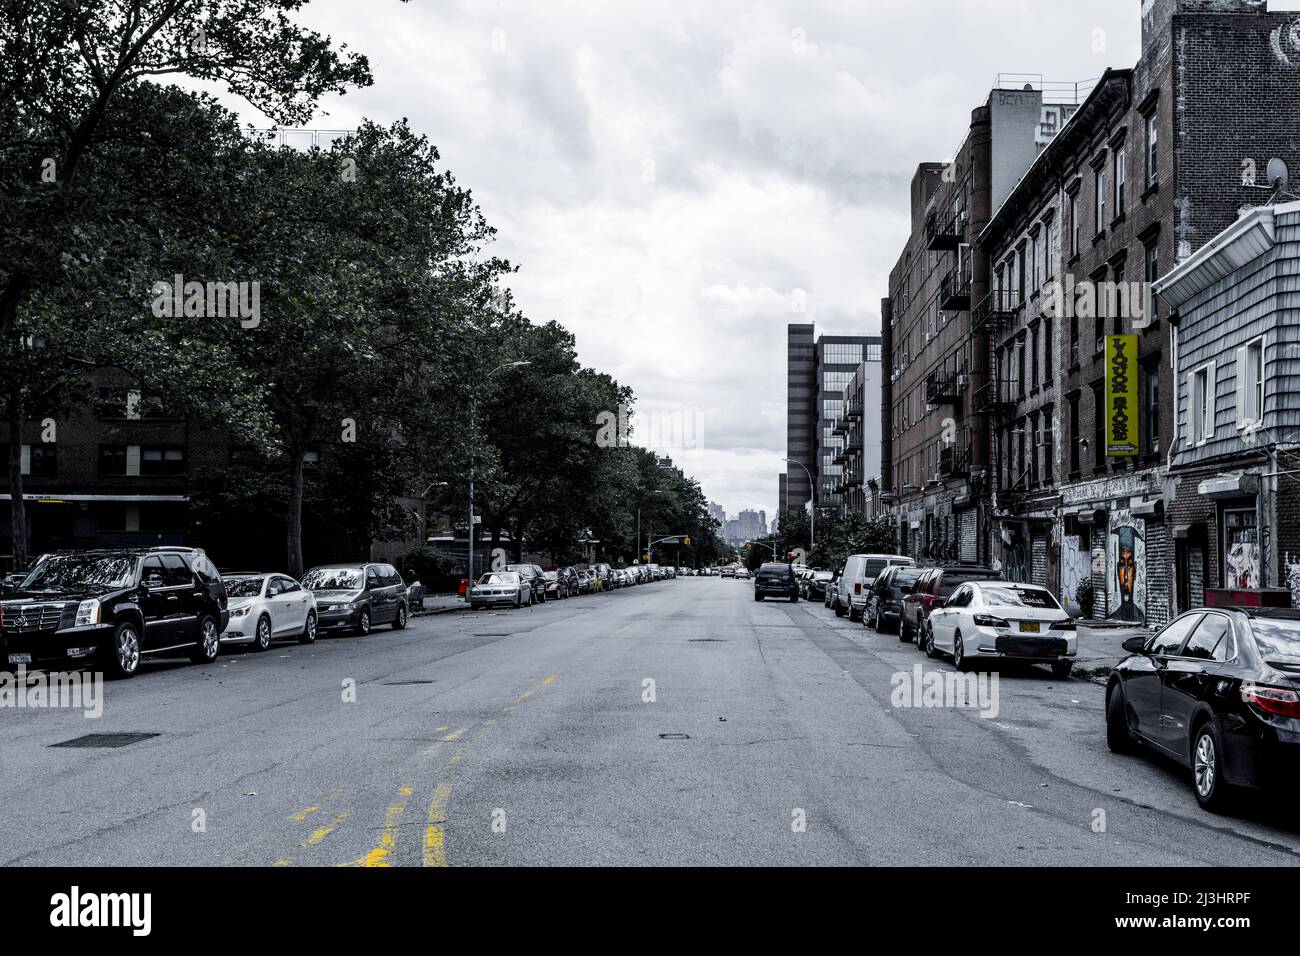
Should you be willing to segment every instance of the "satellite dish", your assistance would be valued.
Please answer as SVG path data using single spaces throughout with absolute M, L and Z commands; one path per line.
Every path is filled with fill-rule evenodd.
M 1267 166 L 1266 175 L 1269 183 L 1276 189 L 1286 191 L 1289 181 L 1289 171 L 1285 162 L 1281 159 L 1276 157 L 1269 160 Z

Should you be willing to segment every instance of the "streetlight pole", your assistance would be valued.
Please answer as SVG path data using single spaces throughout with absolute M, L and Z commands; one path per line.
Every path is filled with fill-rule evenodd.
M 467 584 L 466 600 L 469 601 L 469 587 L 475 579 L 474 557 L 476 529 L 475 518 L 475 452 L 477 436 L 476 426 L 477 412 L 477 390 L 471 390 L 470 438 L 469 445 L 469 515 Z M 503 369 L 530 365 L 531 361 L 517 361 L 503 364 L 491 370 L 485 378 L 489 378 Z
M 810 521 L 810 535 L 809 550 L 811 550 L 815 543 L 816 490 L 811 473 L 803 463 L 793 459 L 785 458 L 784 461 L 788 463 L 794 463 L 804 470 L 808 478 L 810 486 L 810 502 L 811 506 Z

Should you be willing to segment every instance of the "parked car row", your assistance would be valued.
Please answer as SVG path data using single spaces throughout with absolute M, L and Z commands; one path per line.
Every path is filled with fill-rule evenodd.
M 1107 745 L 1114 753 L 1131 754 L 1146 748 L 1176 761 L 1191 772 L 1192 789 L 1200 806 L 1215 813 L 1231 807 L 1242 790 L 1289 787 L 1300 780 L 1300 610 L 1287 608 L 1217 607 L 1191 609 L 1150 635 L 1132 637 L 1123 644 L 1124 656 L 1105 681 L 1104 726 Z M 896 633 L 902 642 L 912 642 L 930 658 L 948 657 L 959 672 L 997 661 L 1048 665 L 1058 678 L 1069 677 L 1078 653 L 1076 620 L 1046 587 L 1009 581 L 996 569 L 966 565 L 921 568 L 902 555 L 853 555 L 838 572 L 790 569 L 799 587 L 807 589 L 823 574 L 823 604 L 881 634 Z M 759 574 L 771 583 L 780 576 L 766 567 Z
M 584 567 L 554 567 L 546 569 L 534 564 L 510 564 L 501 569 L 486 572 L 467 590 L 471 608 L 494 607 L 521 607 L 588 594 L 603 592 L 676 577 L 692 572 L 674 567 L 648 564 L 617 568 L 602 563 Z
M 56 668 L 86 665 L 102 666 L 109 677 L 133 677 L 144 658 L 186 655 L 199 664 L 215 661 L 222 645 L 249 645 L 254 651 L 264 651 L 278 638 L 312 644 L 321 630 L 343 630 L 364 635 L 377 626 L 406 627 L 412 590 L 392 565 L 376 561 L 314 567 L 299 581 L 284 573 L 220 572 L 201 549 L 156 546 L 43 554 L 20 580 L 7 580 L 0 589 L 0 667 Z

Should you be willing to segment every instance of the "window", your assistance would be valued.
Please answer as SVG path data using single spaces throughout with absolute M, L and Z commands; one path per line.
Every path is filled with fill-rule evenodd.
M 1234 653 L 1233 642 L 1230 636 L 1230 623 L 1224 615 L 1211 613 L 1206 615 L 1194 632 L 1182 652 L 1181 656 L 1221 662 L 1229 660 Z
M 1044 412 L 1042 419 L 1042 430 L 1040 438 L 1040 443 L 1044 450 L 1043 457 L 1042 480 L 1049 485 L 1054 483 L 1054 439 L 1051 407 L 1049 406 Z
M 1106 173 L 1104 163 L 1094 171 L 1095 201 L 1095 233 L 1099 235 L 1104 231 L 1106 224 Z
M 1264 405 L 1264 339 L 1260 337 L 1237 350 L 1237 428 L 1258 424 L 1263 421 Z
M 173 553 L 166 553 L 161 556 L 164 568 L 166 585 L 170 587 L 189 587 L 193 585 L 193 580 L 190 569 L 180 555 Z
M 1146 118 L 1146 182 L 1149 187 L 1158 183 L 1158 164 L 1157 143 L 1158 139 L 1157 112 L 1153 110 L 1151 114 Z
M 126 446 L 120 445 L 100 446 L 99 453 L 99 474 L 105 476 L 124 476 L 127 472 L 127 451 Z
M 1026 248 L 1023 242 L 1017 251 L 1017 303 L 1024 302 L 1026 291 Z
M 1077 315 L 1072 312 L 1070 316 L 1070 367 L 1077 367 L 1080 362 L 1079 319 Z
M 1113 312 L 1113 334 L 1117 335 L 1125 333 L 1124 321 L 1127 316 L 1132 315 L 1132 304 L 1129 299 L 1129 291 L 1125 284 L 1125 271 L 1123 265 L 1117 265 L 1114 271 L 1113 286 L 1115 293 L 1113 297 L 1108 297 L 1108 306 Z
M 1145 370 L 1146 386 L 1145 391 L 1146 403 L 1146 433 L 1148 437 L 1148 451 L 1152 454 L 1158 454 L 1159 448 L 1160 399 L 1159 384 L 1159 365 L 1149 365 Z
M 185 454 L 182 448 L 142 447 L 140 454 L 140 474 L 153 476 L 164 475 L 180 475 L 185 473 Z
M 1071 473 L 1078 473 L 1080 469 L 1080 444 L 1079 404 L 1077 398 L 1069 400 L 1070 442 L 1070 467 Z
M 1102 386 L 1093 386 L 1093 433 L 1092 440 L 1094 469 L 1101 470 L 1105 463 L 1105 446 L 1104 427 L 1105 421 L 1104 392 Z
M 1031 249 L 1032 271 L 1032 292 L 1037 293 L 1041 288 L 1042 282 L 1040 260 L 1040 236 L 1036 233 L 1032 239 Z
M 1017 392 L 1020 398 L 1024 399 L 1026 390 L 1026 378 L 1025 374 L 1026 354 L 1026 343 L 1022 342 L 1018 344 L 1016 351 L 1017 371 L 1017 379 L 1018 385 Z
M 1193 613 L 1177 619 L 1170 624 L 1153 639 L 1149 649 L 1150 653 L 1157 655 L 1171 655 L 1177 652 L 1193 629 L 1203 616 L 1201 613 Z
M 1079 253 L 1080 239 L 1079 197 L 1077 192 L 1071 194 L 1070 199 L 1070 214 L 1071 226 L 1070 249 L 1072 257 Z
M 1045 316 L 1043 320 L 1043 330 L 1044 366 L 1043 381 L 1045 386 L 1050 386 L 1053 381 L 1054 373 L 1053 369 L 1055 360 L 1053 332 L 1053 320 L 1051 316 Z
M 1039 420 L 1037 415 L 1033 415 L 1028 419 L 1030 444 L 1029 481 L 1031 486 L 1037 486 L 1039 479 L 1039 441 L 1038 426 Z
M 142 571 L 142 580 L 149 588 L 160 588 L 165 586 L 165 576 L 161 558 L 156 555 L 151 555 L 144 560 Z
M 1037 327 L 1033 329 L 1031 337 L 1031 346 L 1032 352 L 1030 362 L 1030 372 L 1031 388 L 1035 390 L 1039 387 L 1039 359 L 1040 333 Z
M 26 446 L 29 457 L 29 467 L 25 473 L 35 477 L 54 477 L 57 472 L 57 446 L 52 443 L 42 443 Z
M 1126 146 L 1120 146 L 1115 153 L 1115 173 L 1114 196 L 1115 215 L 1117 219 L 1125 214 L 1126 208 L 1125 188 L 1126 182 Z
M 1189 437 L 1189 444 L 1202 444 L 1214 437 L 1215 405 L 1215 363 L 1211 363 L 1191 373 L 1189 388 L 1191 403 L 1191 433 Z

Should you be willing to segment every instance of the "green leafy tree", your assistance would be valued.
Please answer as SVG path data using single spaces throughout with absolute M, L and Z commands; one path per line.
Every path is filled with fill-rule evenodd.
M 121 194 L 126 175 L 111 163 L 94 164 L 95 155 L 112 141 L 106 130 L 142 118 L 125 102 L 130 93 L 169 74 L 217 82 L 243 97 L 278 123 L 306 122 L 320 96 L 371 82 L 365 58 L 334 50 L 328 38 L 300 28 L 288 18 L 303 0 L 20 0 L 2 0 L 0 20 L 0 146 L 6 171 L 0 217 L 6 224 L 0 252 L 0 371 L 7 388 L 6 403 L 10 437 L 9 473 L 14 561 L 26 564 L 27 526 L 18 451 L 28 402 L 48 389 L 67 361 L 62 348 L 85 330 L 83 318 L 54 303 L 81 295 L 83 302 L 98 304 L 100 289 L 93 283 L 77 287 L 77 279 L 95 278 L 96 265 L 132 231 L 138 232 L 140 208 L 121 219 L 106 214 L 105 200 Z M 202 182 L 185 178 L 187 163 L 170 166 L 171 154 L 140 135 L 154 122 L 135 126 L 138 141 L 147 146 L 151 166 L 138 185 L 157 190 L 160 198 Z M 133 328 L 104 323 L 93 361 L 151 344 Z M 176 357 L 159 351 L 153 357 L 157 373 L 180 379 L 194 368 L 196 348 Z M 218 351 L 206 356 L 206 367 L 219 376 Z

